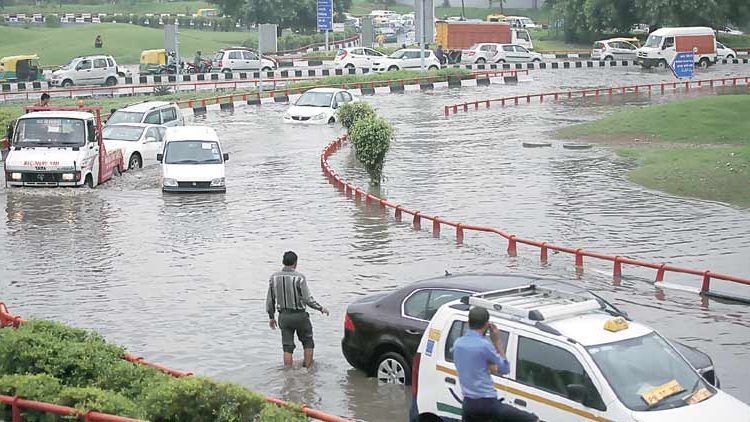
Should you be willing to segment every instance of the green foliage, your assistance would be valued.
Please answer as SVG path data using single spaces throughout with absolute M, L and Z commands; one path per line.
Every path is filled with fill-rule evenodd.
M 337 118 L 346 129 L 350 129 L 357 120 L 361 119 L 375 117 L 376 115 L 374 108 L 369 103 L 362 101 L 357 102 L 348 102 L 341 105 L 337 111 Z
M 162 84 L 163 85 L 158 85 L 154 87 L 153 91 L 153 95 L 156 96 L 164 96 L 169 95 L 172 93 L 172 89 L 170 85 L 166 85 Z
M 295 412 L 291 413 L 288 409 L 282 408 L 270 403 L 266 403 L 261 412 L 259 417 L 261 421 L 268 422 L 306 422 L 308 419 L 302 412 Z
M 58 379 L 47 374 L 37 374 L 33 375 L 25 374 L 22 375 L 14 374 L 12 375 L 0 375 L 0 394 L 4 395 L 25 397 L 29 399 L 48 402 L 55 401 L 63 387 Z
M 59 394 L 58 398 L 53 401 L 61 405 L 77 408 L 82 411 L 92 410 L 104 413 L 135 418 L 145 418 L 146 415 L 142 408 L 133 401 L 118 393 L 94 387 L 69 387 L 63 389 Z
M 391 141 L 393 137 L 393 130 L 390 124 L 382 118 L 371 116 L 356 120 L 348 132 L 348 137 L 355 149 L 355 154 L 357 158 L 364 166 L 370 176 L 371 183 L 375 185 L 379 185 L 382 178 L 382 171 L 386 154 L 389 149 Z
M 60 20 L 57 15 L 47 15 L 45 18 L 45 26 L 49 27 L 50 28 L 57 28 L 61 26 Z
M 222 14 L 238 18 L 248 23 L 276 23 L 281 28 L 291 28 L 295 30 L 315 30 L 317 23 L 317 0 L 281 0 L 267 1 L 245 0 L 210 0 L 213 4 L 217 5 Z M 334 10 L 341 11 L 347 9 L 347 0 L 334 0 Z

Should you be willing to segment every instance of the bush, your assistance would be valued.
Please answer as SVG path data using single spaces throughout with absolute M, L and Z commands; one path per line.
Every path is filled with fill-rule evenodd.
M 0 375 L 0 394 L 11 396 L 18 396 L 34 400 L 54 403 L 63 387 L 58 379 L 47 374 L 37 374 L 33 375 L 25 374 L 22 375 L 15 374 L 11 375 Z
M 70 387 L 63 389 L 60 393 L 58 398 L 54 402 L 61 405 L 76 408 L 82 411 L 92 410 L 115 415 L 141 419 L 145 418 L 146 415 L 142 408 L 133 401 L 115 392 L 103 390 L 95 387 Z
M 350 129 L 357 120 L 364 118 L 375 117 L 376 115 L 374 108 L 369 103 L 362 101 L 358 102 L 348 102 L 341 105 L 337 111 L 337 118 L 346 129 Z
M 393 130 L 389 123 L 383 119 L 375 116 L 371 116 L 356 120 L 348 132 L 348 136 L 354 147 L 357 159 L 362 163 L 370 176 L 371 183 L 375 185 L 379 185 L 382 178 L 382 171 L 386 154 L 390 146 L 390 142 L 393 136 Z
M 45 26 L 51 28 L 57 28 L 61 26 L 60 20 L 58 16 L 54 15 L 47 15 L 45 18 Z

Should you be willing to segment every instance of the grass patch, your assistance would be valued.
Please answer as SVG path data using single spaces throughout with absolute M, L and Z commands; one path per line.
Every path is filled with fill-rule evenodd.
M 0 42 L 0 57 L 21 54 L 39 54 L 42 66 L 66 64 L 74 57 L 93 54 L 112 54 L 120 64 L 139 64 L 141 50 L 164 47 L 164 30 L 128 24 L 105 23 L 107 24 L 91 24 L 60 28 L 47 28 L 42 26 L 26 28 L 13 26 L 0 26 L 0 40 L 13 40 L 13 42 Z M 180 29 L 180 52 L 183 57 L 191 57 L 196 50 L 201 50 L 205 55 L 224 47 L 241 44 L 250 38 L 257 39 L 254 32 L 220 32 Z M 102 34 L 105 48 L 95 49 L 93 44 L 97 34 Z
M 199 8 L 217 8 L 217 6 L 203 1 L 184 1 L 166 2 L 144 1 L 126 1 L 115 4 L 110 3 L 89 5 L 85 4 L 74 4 L 44 3 L 40 6 L 30 4 L 6 6 L 2 9 L 2 13 L 39 13 L 44 14 L 59 13 L 104 13 L 108 14 L 121 13 L 132 13 L 136 14 L 157 13 L 174 13 L 195 14 Z
M 717 39 L 726 46 L 735 49 L 745 49 L 750 48 L 750 35 L 747 34 L 743 35 L 736 35 L 720 34 Z

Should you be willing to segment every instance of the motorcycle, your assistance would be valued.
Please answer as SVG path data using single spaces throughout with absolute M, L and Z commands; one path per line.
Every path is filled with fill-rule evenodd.
M 196 66 L 193 62 L 186 62 L 185 64 L 187 67 L 187 74 L 204 73 L 210 73 L 212 69 L 212 61 L 209 59 L 201 59 L 200 65 Z

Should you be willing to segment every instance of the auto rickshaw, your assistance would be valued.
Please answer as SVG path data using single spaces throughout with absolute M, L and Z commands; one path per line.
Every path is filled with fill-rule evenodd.
M 487 15 L 486 20 L 488 22 L 502 22 L 505 17 L 505 15 L 499 14 L 489 14 L 491 15 Z
M 151 50 L 146 50 L 142 51 L 140 58 L 139 73 L 144 74 L 162 74 L 167 64 L 167 54 L 165 49 L 153 49 Z
M 43 79 L 43 72 L 38 63 L 39 57 L 36 55 L 19 55 L 17 56 L 11 56 L 0 58 L 0 83 L 15 82 L 31 82 Z

